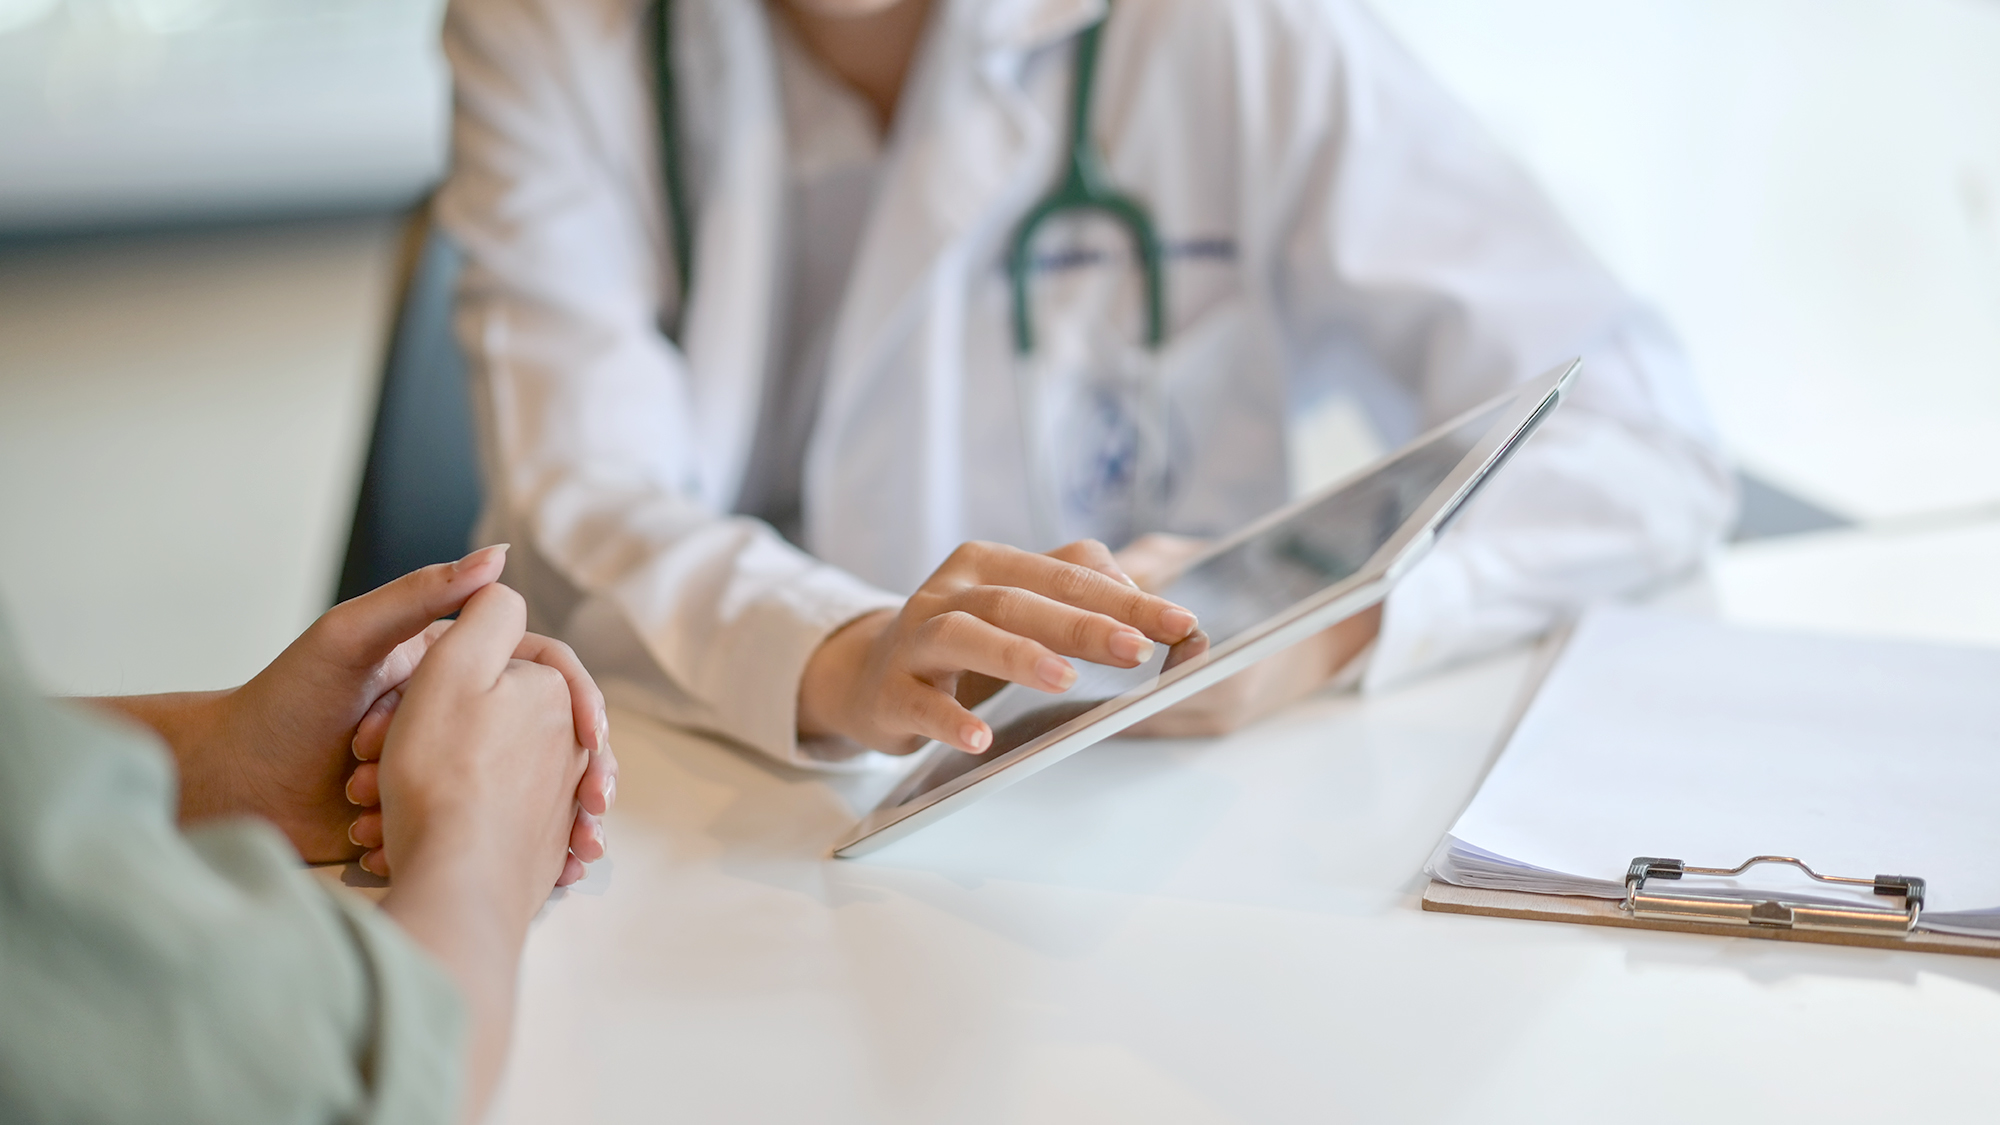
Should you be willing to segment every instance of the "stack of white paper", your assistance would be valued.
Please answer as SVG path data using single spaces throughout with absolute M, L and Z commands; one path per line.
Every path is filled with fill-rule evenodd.
M 2000 937 L 2000 651 L 1756 631 L 1647 611 L 1605 608 L 1581 622 L 1478 794 L 1430 860 L 1431 877 L 1463 886 L 1622 899 L 1624 871 L 1635 856 L 1671 857 L 1696 866 L 1729 868 L 1760 853 L 1796 856 L 1824 875 L 1917 875 L 1929 883 L 1921 928 Z M 1786 879 L 1787 868 L 1753 867 L 1735 882 L 1746 892 L 1840 901 L 1839 889 Z M 1691 879 L 1659 888 L 1726 894 L 1731 882 Z

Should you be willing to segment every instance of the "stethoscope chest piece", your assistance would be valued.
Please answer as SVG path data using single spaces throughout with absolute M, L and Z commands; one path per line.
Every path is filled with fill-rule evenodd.
M 1007 263 L 1023 435 L 1036 540 L 1047 548 L 1080 534 L 1116 543 L 1165 526 L 1168 479 L 1168 405 L 1157 362 L 1165 337 L 1165 284 L 1161 243 L 1148 211 L 1136 198 L 1112 188 L 1090 131 L 1090 106 L 1104 20 L 1082 30 L 1077 40 L 1069 109 L 1069 133 L 1062 181 L 1029 209 L 1011 234 Z M 1093 336 L 1038 342 L 1029 288 L 1036 271 L 1035 241 L 1056 219 L 1088 215 L 1109 219 L 1127 236 L 1141 275 L 1145 349 Z

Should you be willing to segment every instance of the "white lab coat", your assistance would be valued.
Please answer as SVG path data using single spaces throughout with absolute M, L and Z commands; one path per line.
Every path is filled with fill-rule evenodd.
M 803 551 L 731 509 L 743 478 L 783 311 L 785 119 L 768 10 L 754 0 L 678 0 L 676 68 L 695 225 L 694 290 L 678 348 L 657 327 L 679 303 L 658 162 L 646 0 L 458 0 L 446 21 L 457 94 L 454 170 L 439 203 L 441 219 L 469 256 L 457 323 L 472 364 L 489 500 L 482 535 L 515 543 L 508 576 L 529 598 L 537 627 L 572 638 L 602 678 L 638 683 L 661 715 L 798 762 L 832 755 L 795 742 L 796 687 L 808 656 L 829 631 L 908 592 L 965 539 L 1033 541 L 1004 259 L 1007 235 L 1059 173 L 1075 31 L 1104 13 L 1104 0 L 938 0 L 890 137 L 882 181 L 838 317 L 807 456 Z M 1378 684 L 1533 635 L 1585 601 L 1630 593 L 1689 570 L 1718 539 L 1734 503 L 1728 476 L 1679 351 L 1658 321 L 1593 259 L 1534 187 L 1356 0 L 1119 0 L 1104 32 L 1093 118 L 1113 181 L 1145 201 L 1168 248 L 1168 341 L 1157 361 L 1174 417 L 1172 528 L 1201 535 L 1229 531 L 1287 499 L 1287 415 L 1326 392 L 1353 395 L 1392 445 L 1575 354 L 1587 364 L 1573 396 L 1390 598 L 1367 678 Z M 1036 315 L 1050 348 L 1090 337 L 1105 320 L 1131 334 L 1134 273 L 1115 253 L 1037 279 Z M 1076 234 L 1116 248 L 1115 230 Z

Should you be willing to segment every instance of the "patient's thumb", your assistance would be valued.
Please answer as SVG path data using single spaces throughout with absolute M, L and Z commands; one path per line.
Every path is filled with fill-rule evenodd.
M 316 625 L 330 647 L 329 655 L 346 663 L 365 665 L 384 659 L 400 644 L 417 635 L 440 618 L 459 611 L 473 594 L 495 582 L 503 572 L 508 544 L 500 544 L 478 549 L 456 562 L 427 566 L 332 608 Z

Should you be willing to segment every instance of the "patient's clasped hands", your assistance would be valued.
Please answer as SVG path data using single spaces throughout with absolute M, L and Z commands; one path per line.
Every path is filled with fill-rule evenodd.
M 582 876 L 584 864 L 600 858 L 606 850 L 600 818 L 615 800 L 617 763 L 611 751 L 603 696 L 568 645 L 525 631 L 525 611 L 511 589 L 488 595 L 486 587 L 499 573 L 505 547 L 476 552 L 450 568 L 429 568 L 400 580 L 414 584 L 444 582 L 436 597 L 475 600 L 494 599 L 508 604 L 505 630 L 481 637 L 489 646 L 512 640 L 512 649 L 492 648 L 504 662 L 485 682 L 489 696 L 458 698 L 462 729 L 478 728 L 486 712 L 499 706 L 512 682 L 528 675 L 567 690 L 567 698 L 546 699 L 550 716 L 570 715 L 576 743 L 589 752 L 588 765 L 576 790 L 577 802 L 569 839 L 569 854 L 556 885 L 568 885 Z M 432 679 L 421 671 L 421 662 L 440 645 L 453 623 L 434 619 L 419 634 L 401 643 L 388 659 L 383 678 L 394 682 L 378 693 L 353 731 L 352 752 L 360 762 L 344 787 L 347 801 L 366 809 L 347 829 L 348 840 L 369 850 L 361 857 L 362 866 L 377 874 L 388 875 L 391 865 L 380 805 L 383 797 L 381 758 L 392 736 L 392 724 L 415 689 L 408 681 Z M 489 740 L 469 739 L 471 746 L 497 744 L 511 735 L 503 725 L 487 732 Z M 454 741 L 439 730 L 427 745 L 455 745 L 468 741 L 463 733 Z M 448 694 L 461 684 L 432 687 L 433 694 Z M 350 605 L 394 589 L 394 583 Z
M 377 874 L 387 875 L 407 835 L 384 823 L 384 804 L 393 823 L 400 805 L 426 823 L 463 816 L 526 839 L 539 837 L 538 811 L 489 800 L 480 783 L 490 772 L 486 758 L 500 757 L 532 777 L 547 763 L 520 758 L 525 745 L 558 759 L 577 758 L 576 775 L 560 795 L 568 845 L 545 887 L 573 882 L 605 851 L 600 818 L 615 798 L 616 772 L 601 693 L 567 645 L 525 631 L 525 611 L 518 594 L 497 584 L 507 550 L 502 545 L 475 552 L 456 563 L 427 567 L 327 611 L 259 675 L 232 691 L 98 701 L 155 728 L 168 742 L 179 766 L 183 823 L 230 815 L 258 815 L 277 825 L 310 863 L 355 859 Z M 559 722 L 563 743 L 555 747 L 538 727 Z M 448 776 L 431 777 L 430 761 L 452 761 Z M 382 760 L 391 744 L 409 761 Z M 401 736 L 404 727 L 423 727 L 422 738 Z
M 469 1016 L 463 1120 L 479 1121 L 507 1051 L 520 953 L 528 926 L 554 887 L 576 881 L 605 850 L 600 820 L 615 798 L 617 765 L 609 744 L 603 697 L 569 647 L 526 631 L 526 603 L 499 583 L 507 549 L 500 545 L 418 571 L 327 611 L 263 671 L 239 688 L 226 691 L 95 699 L 90 704 L 148 726 L 166 742 L 179 772 L 178 819 L 184 826 L 220 817 L 259 817 L 277 826 L 308 862 L 360 859 L 370 871 L 395 877 L 381 908 L 454 979 Z

